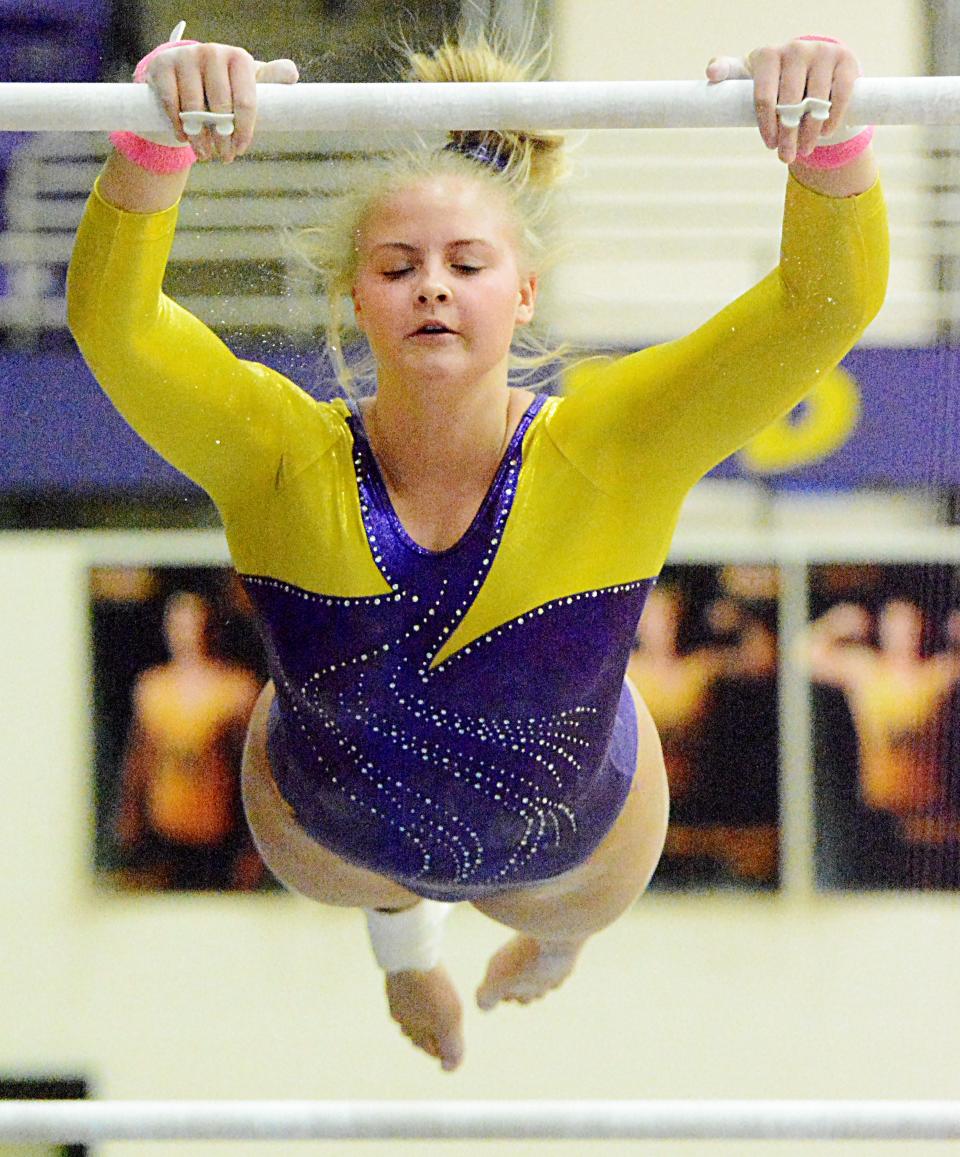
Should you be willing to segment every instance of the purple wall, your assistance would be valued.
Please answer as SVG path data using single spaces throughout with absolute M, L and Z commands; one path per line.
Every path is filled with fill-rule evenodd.
M 47 489 L 100 491 L 189 490 L 190 486 L 135 436 L 106 401 L 77 353 L 64 352 L 0 354 L 0 492 L 27 494 Z M 821 462 L 762 477 L 770 485 L 784 487 L 851 487 L 873 485 L 960 485 L 960 349 L 860 349 L 850 353 L 843 366 L 860 391 L 860 418 L 846 441 Z M 257 349 L 246 354 L 271 364 L 303 385 L 317 381 L 318 372 L 312 355 Z M 722 477 L 755 476 L 734 457 L 715 472 Z

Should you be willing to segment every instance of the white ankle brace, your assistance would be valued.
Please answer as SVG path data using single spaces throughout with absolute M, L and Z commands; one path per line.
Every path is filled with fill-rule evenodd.
M 423 899 L 410 909 L 397 912 L 385 912 L 364 908 L 372 948 L 378 964 L 387 974 L 405 971 L 429 971 L 439 963 L 444 923 L 453 905 L 427 899 Z

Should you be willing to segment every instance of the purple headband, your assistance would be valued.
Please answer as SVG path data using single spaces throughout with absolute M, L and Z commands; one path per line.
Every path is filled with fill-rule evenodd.
M 466 138 L 458 140 L 452 140 L 445 146 L 443 151 L 454 151 L 473 160 L 496 170 L 502 172 L 509 166 L 510 158 L 498 144 L 495 148 L 488 137 L 484 137 L 477 141 L 472 141 Z

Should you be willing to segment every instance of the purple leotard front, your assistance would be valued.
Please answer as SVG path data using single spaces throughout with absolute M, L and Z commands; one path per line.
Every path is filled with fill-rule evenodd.
M 417 545 L 402 529 L 357 412 L 349 418 L 355 449 L 354 463 L 364 525 L 377 564 L 391 585 L 391 595 L 361 599 L 317 597 L 277 581 L 244 576 L 251 594 L 270 629 L 277 694 L 270 719 L 269 751 L 278 787 L 307 832 L 339 855 L 436 900 L 460 900 L 541 882 L 578 866 L 599 844 L 622 809 L 636 766 L 637 730 L 634 701 L 623 680 L 625 649 L 651 583 L 646 580 L 564 598 L 504 624 L 480 645 L 465 647 L 444 663 L 431 667 L 434 656 L 474 600 L 493 561 L 516 494 L 525 432 L 546 399 L 538 396 L 521 421 L 476 518 L 458 543 L 439 553 Z

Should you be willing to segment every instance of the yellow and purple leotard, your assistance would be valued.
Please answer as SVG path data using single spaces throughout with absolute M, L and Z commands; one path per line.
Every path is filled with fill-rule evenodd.
M 535 399 L 520 424 L 473 524 L 455 546 L 435 554 L 410 540 L 391 505 L 358 412 L 341 400 L 320 403 L 268 367 L 235 358 L 213 333 L 161 292 L 177 209 L 142 216 L 113 209 L 94 191 L 79 232 L 67 287 L 70 325 L 93 372 L 124 417 L 156 450 L 210 494 L 221 513 L 232 558 L 256 605 L 277 694 L 269 747 L 278 786 L 309 834 L 341 855 L 436 899 L 467 899 L 548 879 L 584 862 L 612 825 L 630 789 L 636 758 L 636 718 L 623 678 L 645 596 L 663 565 L 684 496 L 701 476 L 798 401 L 851 347 L 883 302 L 887 267 L 886 219 L 880 188 L 844 200 L 821 196 L 789 180 L 780 267 L 694 334 L 599 366 L 570 397 Z

